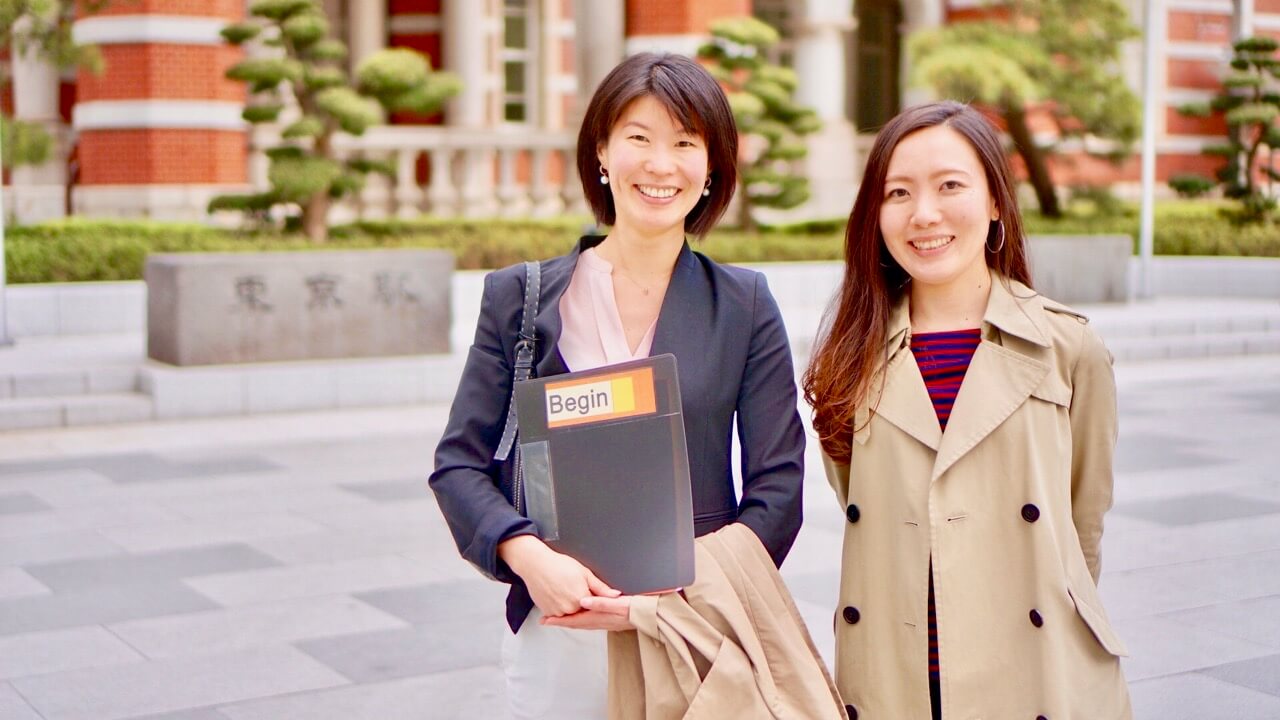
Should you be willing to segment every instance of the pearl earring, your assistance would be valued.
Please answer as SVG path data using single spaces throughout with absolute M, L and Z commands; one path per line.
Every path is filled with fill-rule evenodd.
M 709 197 L 711 193 L 710 186 L 711 186 L 711 182 L 710 178 L 708 178 L 702 192 L 702 197 Z
M 599 168 L 600 174 L 599 182 L 603 185 L 609 185 L 609 179 L 606 168 L 601 164 Z

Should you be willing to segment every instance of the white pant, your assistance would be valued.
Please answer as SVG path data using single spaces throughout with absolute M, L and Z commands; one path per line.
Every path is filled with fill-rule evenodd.
M 514 720 L 603 720 L 606 716 L 607 664 L 607 640 L 605 631 L 574 630 L 540 625 L 541 612 L 535 607 L 516 634 L 505 632 L 502 647 L 502 663 L 507 682 L 508 716 Z

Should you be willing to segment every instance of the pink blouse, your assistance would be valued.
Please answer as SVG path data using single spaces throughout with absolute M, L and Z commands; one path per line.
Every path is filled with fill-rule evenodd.
M 627 343 L 614 293 L 612 278 L 612 265 L 590 248 L 581 253 L 569 284 L 559 301 L 562 331 L 557 347 L 569 371 L 578 371 L 646 357 L 650 352 L 656 327 L 656 320 L 647 330 L 633 354 Z

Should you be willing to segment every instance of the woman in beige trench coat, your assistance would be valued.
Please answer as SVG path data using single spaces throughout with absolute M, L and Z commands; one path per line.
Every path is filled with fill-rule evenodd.
M 1083 316 L 1031 290 L 1021 225 L 1011 178 L 997 135 L 986 118 L 965 105 L 949 102 L 909 108 L 877 135 L 847 230 L 845 279 L 803 382 L 825 453 L 827 472 L 846 518 L 839 605 L 835 614 L 837 685 L 852 717 L 862 720 L 1106 720 L 1132 717 L 1119 657 L 1127 653 L 1103 611 L 1097 591 L 1103 516 L 1112 503 L 1112 462 L 1116 431 L 1115 391 L 1109 353 Z M 965 352 L 951 350 L 962 335 L 972 341 Z M 935 362 L 957 357 L 958 367 Z

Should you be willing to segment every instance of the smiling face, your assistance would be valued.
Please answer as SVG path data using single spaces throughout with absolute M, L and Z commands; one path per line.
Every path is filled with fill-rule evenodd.
M 607 142 L 598 149 L 598 161 L 607 171 L 616 214 L 615 228 L 651 235 L 672 232 L 683 233 L 685 218 L 702 198 L 702 192 L 708 176 L 708 154 L 705 140 L 698 135 L 684 130 L 659 101 L 651 96 L 642 96 L 628 105 L 610 131 Z
M 987 272 L 985 246 L 991 222 L 999 218 L 995 201 L 989 189 L 985 172 L 977 153 L 963 135 L 944 124 L 919 130 L 905 137 L 893 150 L 888 166 L 879 218 L 880 231 L 890 255 L 911 277 L 913 285 L 945 287 L 956 283 L 981 282 Z

